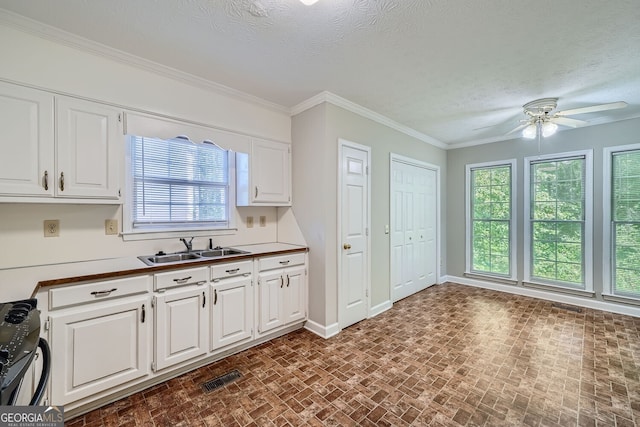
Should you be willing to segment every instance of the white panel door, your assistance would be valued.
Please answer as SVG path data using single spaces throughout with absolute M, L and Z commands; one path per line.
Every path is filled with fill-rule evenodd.
M 222 348 L 249 338 L 252 336 L 253 309 L 252 298 L 251 277 L 240 276 L 222 281 L 211 286 L 211 351 Z
M 284 283 L 284 279 L 282 275 L 282 270 L 268 272 L 259 274 L 258 286 L 259 286 L 259 324 L 258 329 L 260 334 L 283 325 L 284 321 L 282 315 L 284 311 L 282 307 L 283 301 L 282 295 Z
M 304 319 L 306 316 L 306 270 L 304 266 L 286 268 L 283 273 L 285 284 L 283 288 L 284 292 L 284 302 L 283 307 L 285 311 L 283 317 L 284 323 L 290 323 Z
M 200 287 L 184 290 L 170 291 L 155 297 L 155 370 L 160 370 L 173 365 L 206 353 L 207 349 L 206 341 L 207 337 L 208 313 L 205 300 L 206 296 L 204 288 Z
M 56 192 L 58 197 L 89 197 L 117 199 L 119 190 L 119 154 L 123 152 L 124 140 L 118 119 L 119 110 L 91 102 L 70 98 L 62 97 L 56 100 L 57 126 L 57 163 Z
M 368 314 L 369 267 L 368 262 L 368 237 L 369 205 L 368 172 L 369 152 L 350 146 L 342 145 L 341 173 L 341 231 L 340 251 L 342 251 L 340 267 L 340 317 L 339 322 L 341 329 L 367 318 Z
M 290 146 L 287 144 L 269 141 L 253 140 L 251 147 L 251 171 L 253 187 L 252 197 L 252 201 L 258 203 L 266 202 L 283 203 L 290 203 Z
M 54 165 L 54 128 L 53 95 L 35 90 L 0 82 L 0 149 L 2 153 L 0 157 L 0 194 L 11 195 L 52 196 L 53 192 L 55 176 Z
M 64 310 L 51 314 L 51 330 L 50 341 L 52 358 L 50 383 L 51 387 L 50 401 L 61 406 L 89 396 L 148 374 L 149 370 L 148 349 L 149 315 L 149 298 L 145 296 L 136 298 L 128 298 L 105 305 L 84 307 L 80 309 Z
M 437 249 L 437 170 L 397 161 L 392 161 L 391 210 L 391 278 L 392 300 L 397 301 L 436 283 Z

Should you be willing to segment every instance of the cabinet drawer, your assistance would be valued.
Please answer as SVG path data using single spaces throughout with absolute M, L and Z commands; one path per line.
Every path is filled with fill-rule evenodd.
M 242 262 L 228 263 L 217 265 L 211 267 L 211 280 L 214 281 L 228 277 L 251 274 L 253 267 L 253 261 L 240 261 Z
M 292 254 L 261 258 L 259 260 L 259 270 L 261 271 L 292 266 L 295 265 L 300 265 L 305 263 L 305 253 L 294 253 Z
M 49 294 L 49 309 L 56 309 L 67 306 L 86 303 L 130 295 L 148 292 L 148 287 L 150 276 L 140 276 L 134 277 L 76 285 L 51 290 Z
M 176 287 L 195 284 L 204 284 L 208 282 L 208 267 L 197 267 L 199 268 L 184 269 L 161 273 L 154 274 L 154 290 L 166 289 Z

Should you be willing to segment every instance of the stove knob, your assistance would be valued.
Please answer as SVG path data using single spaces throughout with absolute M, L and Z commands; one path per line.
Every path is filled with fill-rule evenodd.
M 6 316 L 5 316 L 4 320 L 9 323 L 16 324 L 22 323 L 25 319 L 26 315 L 19 313 L 11 313 L 11 312 Z

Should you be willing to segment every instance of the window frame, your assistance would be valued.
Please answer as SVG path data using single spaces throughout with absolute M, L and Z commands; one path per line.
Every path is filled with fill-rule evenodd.
M 546 286 L 563 290 L 593 293 L 593 171 L 593 149 L 524 157 L 524 222 L 524 283 Z M 571 158 L 584 157 L 585 166 L 584 189 L 584 224 L 582 269 L 584 276 L 583 287 L 573 286 L 566 282 L 548 280 L 542 280 L 532 277 L 533 259 L 533 245 L 531 210 L 531 165 L 540 161 L 559 161 L 573 159 Z
M 207 224 L 186 226 L 179 224 L 172 226 L 161 227 L 155 226 L 134 228 L 133 209 L 133 190 L 132 163 L 130 145 L 131 138 L 139 137 L 139 135 L 126 135 L 125 153 L 125 166 L 123 174 L 126 189 L 123 206 L 123 223 L 122 236 L 124 241 L 135 240 L 145 240 L 176 237 L 192 236 L 196 237 L 205 236 L 214 236 L 235 234 L 237 230 L 236 209 L 236 178 L 235 151 L 223 149 L 227 151 L 228 185 L 228 200 L 227 209 L 228 221 L 225 227 L 213 227 Z
M 517 187 L 517 159 L 503 160 L 469 164 L 465 165 L 465 251 L 466 255 L 465 270 L 465 275 L 484 276 L 494 278 L 503 279 L 515 282 L 517 281 L 517 208 L 516 199 L 517 195 L 516 191 Z M 510 229 L 510 248 L 509 253 L 510 273 L 506 275 L 482 271 L 474 270 L 472 263 L 472 228 L 473 222 L 471 209 L 472 207 L 471 180 L 472 170 L 483 169 L 489 169 L 507 166 L 511 168 L 510 215 L 509 219 Z
M 613 202 L 612 197 L 613 173 L 612 164 L 614 154 L 640 150 L 640 143 L 616 146 L 606 147 L 603 150 L 603 196 L 602 200 L 603 204 L 603 245 L 602 249 L 603 253 L 602 261 L 603 265 L 602 269 L 603 275 L 603 295 L 620 298 L 624 298 L 636 301 L 640 300 L 640 296 L 631 295 L 627 293 L 615 293 L 615 284 L 613 279 L 614 269 L 613 264 L 614 260 L 613 239 L 614 235 L 613 230 Z

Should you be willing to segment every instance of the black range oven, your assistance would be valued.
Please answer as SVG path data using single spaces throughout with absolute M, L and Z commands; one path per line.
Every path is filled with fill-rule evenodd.
M 37 299 L 31 299 L 18 301 L 0 303 L 0 405 L 15 405 L 17 400 L 20 387 L 23 379 L 29 370 L 31 364 L 36 356 L 37 349 L 40 348 L 42 356 L 42 371 L 38 383 L 28 405 L 38 405 L 44 393 L 50 372 L 50 351 L 46 340 L 40 337 L 40 313 L 37 309 Z

